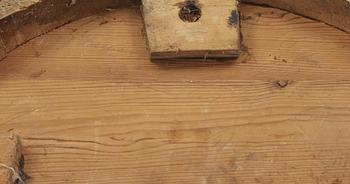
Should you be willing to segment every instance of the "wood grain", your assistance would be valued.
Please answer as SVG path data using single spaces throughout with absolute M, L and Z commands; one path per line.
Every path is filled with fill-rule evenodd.
M 82 19 L 35 39 L 11 53 L 0 65 L 0 132 L 14 129 L 22 135 L 28 173 L 32 177 L 28 184 L 91 183 L 95 184 L 114 183 L 209 183 L 241 183 L 245 184 L 274 183 L 346 184 L 350 182 L 350 80 L 350 38 L 348 34 L 322 24 L 280 10 L 242 5 L 243 16 L 242 31 L 246 51 L 238 61 L 228 62 L 201 61 L 150 63 L 142 30 L 142 19 L 138 9 L 121 9 Z
M 294 1 L 286 0 L 242 0 L 242 2 L 248 3 L 252 3 L 262 5 L 267 5 L 273 7 L 279 8 L 285 10 L 317 20 L 319 20 L 333 26 L 338 28 L 350 34 L 350 0 L 308 0 L 306 4 L 304 0 L 292 0 Z
M 130 0 L 85 0 L 24 0 L 19 1 L 17 0 L 0 0 L 0 60 L 4 58 L 9 52 L 30 40 L 65 24 L 83 17 L 100 12 L 106 9 L 106 8 L 117 7 L 128 4 L 128 5 L 132 4 Z M 134 4 L 138 0 L 132 0 Z

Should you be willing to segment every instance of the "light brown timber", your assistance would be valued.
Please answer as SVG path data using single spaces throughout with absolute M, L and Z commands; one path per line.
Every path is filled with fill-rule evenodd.
M 318 22 L 275 9 L 242 5 L 242 20 L 243 43 L 246 47 L 245 59 L 236 61 L 230 64 L 199 61 L 151 63 L 145 45 L 140 9 L 119 9 L 76 21 L 33 40 L 12 52 L 0 65 L 0 132 L 15 128 L 23 137 L 23 145 L 27 170 L 31 178 L 27 184 L 60 184 L 64 183 L 85 184 L 130 183 L 135 184 L 152 183 L 156 184 L 231 183 L 256 184 L 262 183 L 305 184 L 346 184 L 350 182 L 350 80 L 350 39 L 348 34 Z

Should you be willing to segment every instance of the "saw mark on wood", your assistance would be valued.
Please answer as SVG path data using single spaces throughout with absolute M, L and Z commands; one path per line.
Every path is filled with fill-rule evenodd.
M 30 75 L 31 78 L 37 78 L 41 77 L 45 72 L 46 74 L 46 70 L 45 69 L 41 69 L 41 70 Z

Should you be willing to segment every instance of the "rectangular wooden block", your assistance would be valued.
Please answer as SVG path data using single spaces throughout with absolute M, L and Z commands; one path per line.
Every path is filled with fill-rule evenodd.
M 24 184 L 23 179 L 24 181 L 25 178 L 24 174 L 22 170 L 23 164 L 23 159 L 21 151 L 21 144 L 19 139 L 17 135 L 13 134 L 10 136 L 0 136 L 0 184 Z
M 160 0 L 156 1 L 152 0 L 143 0 L 143 14 L 148 43 L 148 47 L 152 59 L 190 58 L 233 58 L 238 56 L 240 41 L 238 2 L 235 0 Z

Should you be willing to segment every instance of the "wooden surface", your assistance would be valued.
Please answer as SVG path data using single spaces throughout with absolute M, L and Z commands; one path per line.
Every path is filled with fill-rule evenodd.
M 183 2 L 179 2 L 175 0 L 154 1 L 144 0 L 146 15 L 146 25 L 149 39 L 148 40 L 152 58 L 170 58 L 176 56 L 189 58 L 232 57 L 237 56 L 238 44 L 240 41 L 238 32 L 239 22 L 236 9 L 235 1 L 231 1 L 227 3 L 224 1 L 209 1 L 187 0 L 184 2 L 194 2 L 200 6 L 204 11 L 203 18 L 195 24 L 196 26 L 178 23 L 174 20 L 179 20 L 174 15 Z M 141 0 L 29 0 L 0 0 L 0 62 L 10 52 L 28 41 L 74 20 L 96 13 L 123 5 L 139 5 Z M 244 2 L 271 6 L 286 10 L 308 17 L 325 22 L 350 34 L 350 0 L 311 0 L 306 3 L 302 0 L 291 1 L 287 0 L 241 0 Z M 209 44 L 213 45 L 209 49 L 205 47 L 198 51 L 192 50 Z M 192 40 L 201 40 L 202 44 L 193 44 Z M 164 32 L 164 27 L 172 27 Z M 234 35 L 232 40 L 228 40 L 233 36 L 222 36 L 224 35 Z M 216 41 L 210 39 L 214 34 Z M 151 22 L 157 21 L 157 27 Z M 219 6 L 221 12 L 215 8 Z M 226 28 L 233 28 L 229 32 Z M 215 29 L 217 25 L 221 30 Z M 174 30 L 173 34 L 168 30 Z M 169 40 L 169 43 L 162 41 Z M 155 38 L 161 38 L 160 41 Z M 225 26 L 228 22 L 229 26 Z M 200 37 L 193 36 L 200 35 Z
M 189 0 L 185 1 L 173 0 L 162 0 L 158 1 L 150 0 L 143 0 L 143 14 L 149 52 L 153 59 L 186 58 L 233 58 L 238 56 L 240 41 L 239 16 L 237 8 L 237 4 L 236 0 L 207 0 L 197 1 Z M 189 12 L 197 12 L 193 17 L 189 16 Z M 178 14 L 181 10 L 184 16 Z M 183 17 L 184 21 L 179 17 Z
M 0 132 L 15 129 L 22 136 L 28 174 L 32 177 L 28 184 L 88 183 L 92 184 L 123 183 L 208 183 L 232 183 L 335 184 L 346 184 L 350 182 L 350 61 L 350 38 L 348 34 L 320 23 L 279 10 L 244 5 L 242 9 L 243 17 L 242 30 L 246 53 L 238 60 L 232 63 L 194 62 L 175 62 L 153 63 L 149 61 L 142 30 L 142 19 L 138 9 L 121 9 L 94 16 L 72 23 L 28 43 L 11 53 L 0 65 Z
M 0 133 L 0 184 L 24 184 L 22 183 L 15 183 L 13 179 L 17 178 L 20 174 L 17 174 L 22 172 L 21 163 L 22 153 L 21 148 L 21 144 L 17 135 L 5 133 L 4 135 Z M 13 170 L 17 172 L 15 176 L 13 172 L 10 168 L 15 169 Z M 18 179 L 22 180 L 22 178 L 18 178 Z
M 114 7 L 118 7 L 122 5 L 131 5 L 131 0 L 78 0 L 80 1 L 72 0 L 0 0 L 0 60 L 4 58 L 11 51 L 31 39 L 41 35 L 56 28 L 74 20 L 103 11 L 107 8 Z M 138 0 L 132 0 L 134 4 Z
M 307 4 L 305 0 L 246 0 L 242 0 L 242 2 L 246 2 L 263 5 L 267 5 L 272 7 L 276 7 L 285 10 L 301 15 L 325 22 L 330 25 L 334 26 L 347 32 L 350 33 L 350 0 L 307 0 Z

